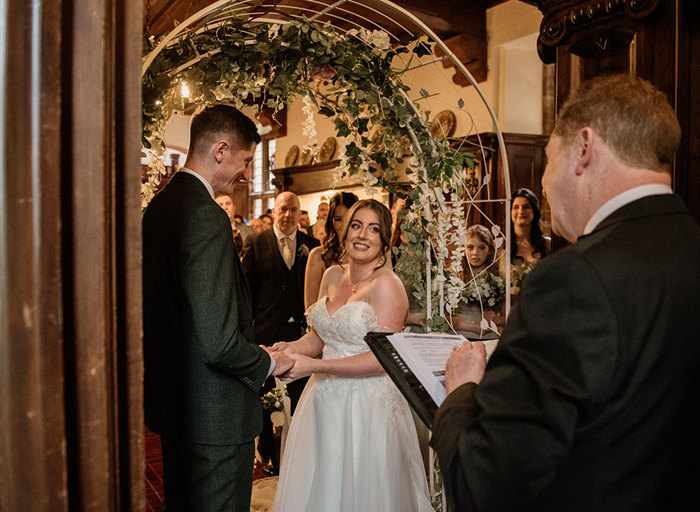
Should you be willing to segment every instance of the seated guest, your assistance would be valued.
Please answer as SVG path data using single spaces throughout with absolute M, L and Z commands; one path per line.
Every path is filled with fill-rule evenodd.
M 259 218 L 252 218 L 249 223 L 250 227 L 254 230 L 255 233 L 259 233 L 263 231 L 264 231 L 264 225 L 261 219 Z
M 324 240 L 326 233 L 325 228 L 326 222 L 329 212 L 329 204 L 323 199 L 319 204 L 317 208 L 317 213 L 316 220 L 313 226 L 313 236 L 322 242 Z
M 583 84 L 563 106 L 546 149 L 548 160 L 541 184 L 551 207 L 553 231 L 573 244 L 542 260 L 527 278 L 488 367 L 482 342 L 466 343 L 453 351 L 445 370 L 447 397 L 436 414 L 431 442 L 439 457 L 448 503 L 452 510 L 485 511 L 647 512 L 697 510 L 700 499 L 700 384 L 697 368 L 700 357 L 700 227 L 671 187 L 673 162 L 681 139 L 680 126 L 664 95 L 648 82 L 628 75 L 601 77 Z
M 329 207 L 325 222 L 324 231 L 326 235 L 322 245 L 313 249 L 310 253 L 305 275 L 304 302 L 306 308 L 317 301 L 322 277 L 326 269 L 340 262 L 340 258 L 344 251 L 340 243 L 340 234 L 342 230 L 345 216 L 350 207 L 358 201 L 358 197 L 354 194 L 349 192 L 338 192 L 331 199 L 330 204 L 324 203 Z
M 273 224 L 273 220 L 271 215 L 267 213 L 263 213 L 265 214 L 260 215 L 259 219 L 260 219 L 263 225 L 263 231 L 265 231 L 272 228 Z
M 503 280 L 495 272 L 495 246 L 493 237 L 490 231 L 482 225 L 477 224 L 469 227 L 466 232 L 466 255 L 462 276 L 466 286 L 460 306 L 451 318 L 452 325 L 456 332 L 470 339 L 494 340 L 500 336 L 496 326 L 505 323 L 502 309 L 505 286 Z M 489 343 L 490 353 L 495 347 L 495 343 Z

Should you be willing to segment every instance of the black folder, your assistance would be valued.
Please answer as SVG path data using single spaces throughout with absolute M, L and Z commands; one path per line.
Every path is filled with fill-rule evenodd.
M 438 407 L 430 395 L 405 362 L 397 352 L 392 344 L 386 337 L 393 333 L 369 332 L 364 339 L 382 366 L 416 413 L 429 429 L 432 428 L 433 419 Z

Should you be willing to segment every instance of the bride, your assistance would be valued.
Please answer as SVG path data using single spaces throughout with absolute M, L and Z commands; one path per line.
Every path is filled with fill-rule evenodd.
M 319 300 L 306 311 L 312 330 L 297 341 L 276 343 L 271 350 L 283 351 L 295 360 L 295 365 L 286 375 L 290 380 L 312 375 L 298 404 L 290 429 L 281 469 L 273 511 L 282 512 L 333 512 L 380 511 L 392 512 L 432 511 L 414 423 L 407 403 L 369 350 L 363 338 L 368 331 L 400 331 L 406 314 L 408 303 L 403 284 L 385 263 L 390 240 L 391 214 L 387 208 L 375 200 L 361 200 L 348 211 L 341 239 L 348 263 L 330 267 L 323 276 Z M 322 359 L 312 358 L 322 352 Z

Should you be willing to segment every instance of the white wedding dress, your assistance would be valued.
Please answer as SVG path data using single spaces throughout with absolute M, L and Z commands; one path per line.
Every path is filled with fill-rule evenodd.
M 345 378 L 316 374 L 309 381 L 299 402 L 292 420 L 284 454 L 273 508 L 274 512 L 422 512 L 433 510 L 429 501 L 427 484 L 413 419 L 407 403 L 388 376 Z M 307 310 L 309 322 L 324 341 L 323 359 L 339 358 L 359 354 L 369 350 L 363 339 L 367 332 L 380 330 L 372 308 L 367 302 L 351 302 L 342 306 L 330 317 L 326 307 L 326 296 L 322 298 Z

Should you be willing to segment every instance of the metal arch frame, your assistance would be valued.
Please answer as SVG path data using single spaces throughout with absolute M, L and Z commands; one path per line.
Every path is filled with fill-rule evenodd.
M 307 19 L 314 21 L 324 16 L 328 16 L 331 23 L 341 21 L 359 27 L 358 19 L 389 33 L 395 40 L 399 40 L 398 36 L 371 20 L 342 6 L 358 6 L 381 15 L 411 36 L 425 35 L 433 41 L 476 90 L 484 105 L 494 126 L 502 158 L 505 190 L 505 225 L 506 295 L 506 315 L 510 310 L 510 266 L 511 229 L 510 206 L 512 199 L 511 195 L 510 174 L 503 135 L 493 110 L 474 78 L 464 65 L 434 32 L 412 13 L 388 0 L 337 0 L 333 2 L 318 0 L 308 0 L 309 2 L 326 6 Z M 142 77 L 157 55 L 165 48 L 179 38 L 188 36 L 190 31 L 195 33 L 210 29 L 221 24 L 235 13 L 245 12 L 246 6 L 251 10 L 261 5 L 251 5 L 245 0 L 218 0 L 189 17 L 164 37 L 156 47 L 142 61 Z M 282 24 L 289 20 L 266 17 L 269 11 L 253 12 L 248 13 L 262 15 L 254 21 L 259 23 Z M 409 31 L 403 24 L 388 15 L 397 14 L 415 26 L 421 34 Z M 303 12 L 313 10 L 308 7 L 277 5 L 275 9 L 286 8 Z M 193 64 L 205 56 L 218 53 L 214 50 L 177 68 L 178 72 Z M 299 14 L 289 14 L 290 19 L 302 19 Z M 430 257 L 429 255 L 427 274 L 430 280 Z M 195 25 L 207 19 L 204 27 Z M 343 17 L 344 13 L 352 15 L 355 19 Z M 426 314 L 431 312 L 429 301 Z M 378 7 L 384 7 L 388 12 L 381 11 Z M 330 14 L 337 10 L 340 14 Z M 337 26 L 339 30 L 347 30 Z M 236 9 L 240 5 L 242 9 Z

